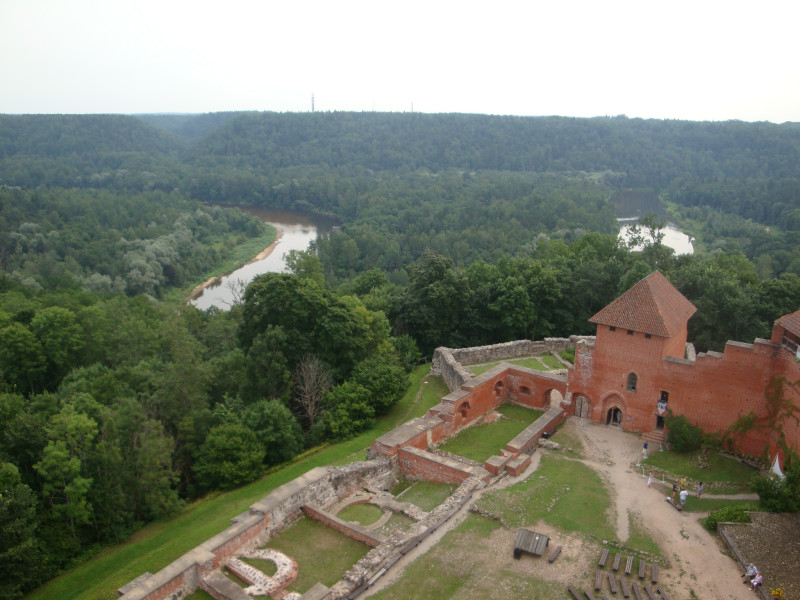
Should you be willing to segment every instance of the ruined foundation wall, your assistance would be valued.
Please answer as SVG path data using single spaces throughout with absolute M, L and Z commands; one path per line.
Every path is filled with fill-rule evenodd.
M 547 338 L 538 341 L 520 340 L 498 344 L 468 348 L 453 349 L 442 347 L 436 349 L 432 361 L 431 374 L 443 378 L 450 391 L 457 390 L 467 381 L 473 377 L 472 373 L 463 365 L 495 361 L 510 358 L 553 352 L 557 353 L 570 348 L 574 348 L 580 340 L 594 340 L 594 336 L 572 336 L 568 338 Z
M 325 507 L 330 506 L 365 483 L 367 479 L 371 480 L 391 477 L 393 467 L 389 459 L 381 458 L 376 460 L 355 462 L 342 467 L 316 468 L 277 489 L 250 507 L 249 511 L 234 518 L 232 525 L 120 596 L 121 600 L 178 600 L 191 593 L 201 585 L 202 579 L 248 545 L 263 545 L 273 533 L 286 527 L 302 514 L 301 510 L 304 505 L 312 503 Z

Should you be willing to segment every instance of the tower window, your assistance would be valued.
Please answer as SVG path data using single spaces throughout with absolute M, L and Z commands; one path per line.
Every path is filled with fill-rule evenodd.
M 629 373 L 627 381 L 627 391 L 634 392 L 636 391 L 637 383 L 637 377 L 635 373 Z
M 632 336 L 634 332 L 632 331 L 634 330 L 627 330 L 627 335 Z

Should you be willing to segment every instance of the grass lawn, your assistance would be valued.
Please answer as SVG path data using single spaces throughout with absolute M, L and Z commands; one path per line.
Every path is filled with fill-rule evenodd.
M 185 597 L 185 600 L 214 600 L 212 596 L 203 590 L 198 588 L 195 592 Z
M 563 369 L 564 365 L 555 357 L 551 354 L 540 355 L 539 360 L 545 364 L 548 368 L 553 369 Z
M 425 481 L 419 481 L 413 483 L 406 493 L 402 496 L 401 500 L 415 505 L 424 511 L 429 512 L 442 503 L 445 499 L 449 497 L 457 486 L 451 484 Z
M 390 535 L 398 531 L 405 531 L 417 521 L 403 514 L 397 513 L 393 513 L 389 520 L 379 528 L 376 530 L 380 533 L 388 537 Z
M 562 368 L 561 363 L 556 367 L 551 367 L 541 362 L 545 357 L 543 354 L 542 356 L 508 359 L 473 365 L 468 365 L 469 370 L 475 375 L 479 375 L 504 362 L 540 371 L 545 371 L 551 368 Z
M 682 453 L 673 451 L 651 452 L 651 455 L 642 463 L 661 469 L 678 477 L 683 476 L 695 481 L 712 482 L 728 482 L 738 485 L 740 489 L 748 486 L 749 482 L 757 473 L 755 469 L 739 461 L 710 451 L 707 458 L 708 468 L 702 468 L 696 459 L 697 453 Z M 705 490 L 710 493 L 718 493 L 720 488 L 709 489 Z
M 739 506 L 747 510 L 758 510 L 758 502 L 753 500 L 742 500 L 718 499 L 703 497 L 700 501 L 694 495 L 690 495 L 687 499 L 684 510 L 688 512 L 697 512 L 706 513 L 730 506 Z
M 90 560 L 66 572 L 25 596 L 25 600 L 107 600 L 116 597 L 116 590 L 147 571 L 155 573 L 190 550 L 228 527 L 231 519 L 275 489 L 316 467 L 334 464 L 338 461 L 349 462 L 355 457 L 363 460 L 365 449 L 379 436 L 411 418 L 424 415 L 428 408 L 440 400 L 433 401 L 433 394 L 421 389 L 424 378 L 432 381 L 426 387 L 435 386 L 442 378 L 429 377 L 430 365 L 422 365 L 411 373 L 412 385 L 404 398 L 386 415 L 378 420 L 375 427 L 348 441 L 315 449 L 299 457 L 287 465 L 275 469 L 260 479 L 240 488 L 224 493 L 213 494 L 188 505 L 175 517 L 151 524 L 137 532 L 125 543 L 104 550 Z
M 550 524 L 566 531 L 594 535 L 599 539 L 606 539 L 615 537 L 613 525 L 607 522 L 607 512 L 611 505 L 610 497 L 599 476 L 591 469 L 581 463 L 546 454 L 541 460 L 539 468 L 531 478 L 502 490 L 485 493 L 477 503 L 481 509 L 502 519 L 505 525 L 515 527 L 529 525 L 543 519 Z
M 374 505 L 365 503 L 350 505 L 341 510 L 336 516 L 342 520 L 350 522 L 354 521 L 364 525 L 370 525 L 378 521 L 384 514 L 382 509 Z
M 348 570 L 369 551 L 370 547 L 333 530 L 307 517 L 303 517 L 295 523 L 269 540 L 267 547 L 278 550 L 295 559 L 298 564 L 298 578 L 286 589 L 303 594 L 318 581 L 331 588 L 344 574 Z
M 559 426 L 559 427 L 550 439 L 562 446 L 564 453 L 570 456 L 582 458 L 585 457 L 585 449 L 582 441 L 578 436 L 568 432 L 566 428 Z
M 441 445 L 439 449 L 483 463 L 492 456 L 499 453 L 509 442 L 540 416 L 541 412 L 514 405 L 503 405 L 497 410 L 506 417 L 490 424 L 486 423 L 473 426 L 461 432 Z
M 483 552 L 491 536 L 501 528 L 497 522 L 472 514 L 459 526 L 445 535 L 442 540 L 423 557 L 411 564 L 395 583 L 373 597 L 377 600 L 421 600 L 458 598 L 462 600 L 474 600 L 490 598 L 559 598 L 566 597 L 563 584 L 538 580 L 531 576 L 529 563 L 512 559 L 510 551 L 501 555 L 489 551 Z
M 240 557 L 241 561 L 252 566 L 268 577 L 274 576 L 277 571 L 277 565 L 273 561 L 255 558 L 246 558 Z

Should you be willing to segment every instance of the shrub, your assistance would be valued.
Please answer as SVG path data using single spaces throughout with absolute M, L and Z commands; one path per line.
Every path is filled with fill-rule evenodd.
M 668 442 L 676 451 L 683 452 L 689 452 L 697 450 L 701 447 L 703 436 L 703 432 L 699 427 L 692 425 L 684 415 L 680 415 L 674 416 L 670 414 L 665 418 L 665 424 L 668 429 Z
M 751 521 L 747 508 L 740 506 L 728 506 L 713 512 L 707 517 L 700 520 L 701 523 L 709 532 L 716 533 L 717 529 L 717 523 L 722 522 L 747 523 Z

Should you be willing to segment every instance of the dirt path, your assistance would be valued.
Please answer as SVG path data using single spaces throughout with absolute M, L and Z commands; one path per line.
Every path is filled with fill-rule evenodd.
M 649 490 L 640 471 L 631 469 L 631 463 L 635 463 L 641 451 L 641 441 L 638 436 L 622 432 L 616 428 L 590 424 L 579 420 L 571 420 L 563 426 L 573 429 L 584 442 L 588 459 L 584 462 L 601 474 L 613 490 L 614 514 L 612 515 L 620 541 L 624 543 L 628 536 L 628 514 L 642 515 L 643 522 L 672 564 L 672 569 L 662 571 L 664 580 L 673 591 L 673 597 L 690 598 L 690 589 L 700 598 L 736 600 L 752 599 L 757 596 L 741 583 L 739 564 L 723 553 L 720 542 L 700 525 L 699 519 L 703 514 L 679 512 L 665 501 L 666 493 L 657 481 Z

